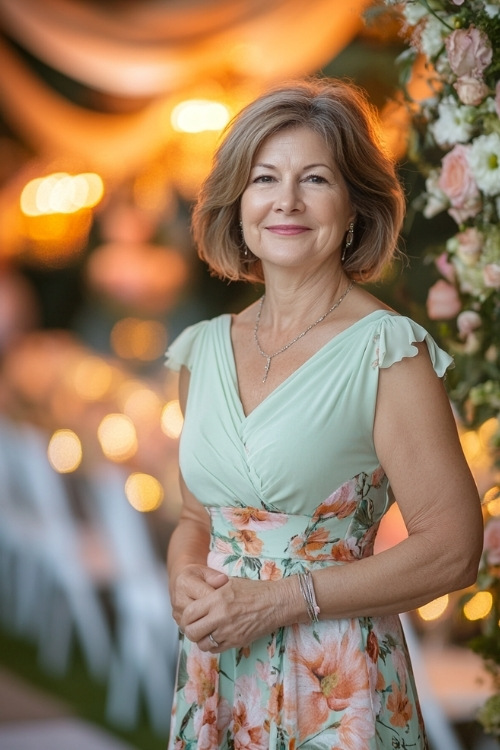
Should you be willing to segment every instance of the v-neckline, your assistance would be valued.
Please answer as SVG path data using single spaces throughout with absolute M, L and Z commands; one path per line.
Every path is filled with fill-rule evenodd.
M 241 399 L 237 369 L 232 338 L 232 328 L 233 316 L 227 313 L 227 324 L 225 332 L 226 340 L 226 350 L 231 371 L 236 400 L 240 409 L 243 421 L 247 420 L 276 393 L 281 390 L 305 368 L 330 346 L 336 343 L 348 333 L 372 317 L 381 314 L 398 314 L 384 309 L 378 309 L 369 313 L 345 328 L 326 342 L 309 357 L 263 398 L 250 412 L 246 413 Z

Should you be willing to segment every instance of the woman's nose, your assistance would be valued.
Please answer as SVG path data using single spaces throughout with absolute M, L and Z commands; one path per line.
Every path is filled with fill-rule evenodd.
M 304 204 L 300 192 L 300 187 L 295 182 L 283 180 L 277 187 L 277 193 L 275 201 L 275 209 L 287 212 L 302 210 Z

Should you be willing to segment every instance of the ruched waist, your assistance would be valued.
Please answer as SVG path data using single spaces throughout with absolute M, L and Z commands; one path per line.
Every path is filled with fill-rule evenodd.
M 211 560 L 220 562 L 217 567 L 225 568 L 224 560 L 231 565 L 241 558 L 256 558 L 273 561 L 301 561 L 308 567 L 312 564 L 339 564 L 361 559 L 373 553 L 373 541 L 376 529 L 371 526 L 363 533 L 355 532 L 351 517 L 340 518 L 336 515 L 309 516 L 266 511 L 257 507 L 207 507 L 211 520 Z

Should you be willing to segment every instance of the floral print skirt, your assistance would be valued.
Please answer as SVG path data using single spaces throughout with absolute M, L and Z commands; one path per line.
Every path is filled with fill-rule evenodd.
M 176 694 L 173 707 L 169 750 L 424 750 L 428 749 L 407 648 L 399 616 L 322 620 L 315 625 L 299 624 L 281 629 L 240 649 L 232 649 L 217 655 L 203 652 L 181 635 Z M 332 564 L 332 547 L 323 556 L 316 545 L 314 560 L 309 559 L 295 532 L 298 518 L 255 509 L 249 522 L 249 508 L 244 511 L 210 509 L 215 531 L 208 564 L 229 574 L 257 578 L 269 578 Z M 283 558 L 269 557 L 270 549 L 277 550 L 286 538 Z M 316 522 L 302 537 L 310 540 L 313 533 L 318 539 L 318 526 Z M 243 531 L 241 513 L 247 514 Z M 366 551 L 360 541 L 361 556 L 366 556 Z

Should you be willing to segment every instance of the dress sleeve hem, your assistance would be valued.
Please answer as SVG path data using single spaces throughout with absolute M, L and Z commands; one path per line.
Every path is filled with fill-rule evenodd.
M 375 338 L 376 346 L 376 356 L 375 365 L 380 368 L 386 368 L 408 357 L 415 357 L 418 353 L 418 349 L 414 344 L 425 341 L 434 370 L 439 377 L 443 377 L 448 369 L 454 366 L 453 358 L 446 352 L 438 346 L 430 334 L 421 326 L 410 319 L 402 316 L 391 316 L 384 319 Z

